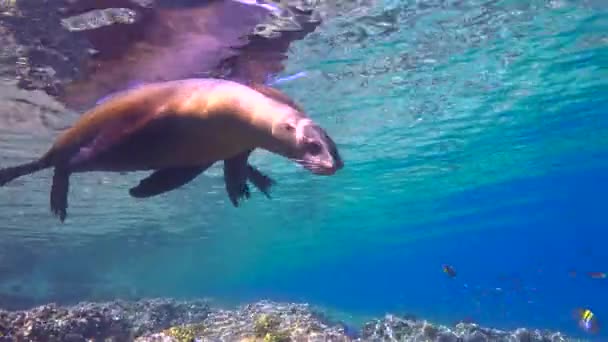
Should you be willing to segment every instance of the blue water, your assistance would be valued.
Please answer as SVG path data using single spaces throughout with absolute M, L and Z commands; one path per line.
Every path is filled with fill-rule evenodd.
M 141 177 L 100 174 L 74 176 L 69 220 L 62 226 L 48 212 L 49 173 L 24 178 L 0 191 L 2 229 L 0 293 L 23 296 L 37 302 L 148 296 L 211 297 L 221 303 L 234 304 L 265 298 L 310 302 L 357 320 L 389 313 L 410 313 L 445 325 L 469 317 L 481 324 L 499 328 L 530 327 L 552 329 L 587 338 L 570 315 L 576 307 L 589 307 L 601 321 L 608 320 L 608 279 L 589 279 L 586 272 L 608 272 L 606 197 L 608 190 L 608 4 L 604 1 L 495 1 L 433 2 L 398 1 L 380 3 L 326 22 L 319 30 L 292 46 L 285 76 L 305 71 L 307 76 L 278 84 L 332 134 L 345 158 L 346 168 L 334 177 L 317 178 L 272 155 L 258 152 L 251 161 L 279 181 L 271 201 L 256 193 L 243 208 L 232 209 L 224 193 L 220 170 L 215 168 L 180 191 L 140 202 L 129 197 L 126 190 Z M 36 137 L 3 127 L 1 141 L 3 164 L 20 162 L 44 150 L 54 133 Z M 451 280 L 441 270 L 441 264 L 452 264 L 458 275 Z M 606 329 L 596 339 L 608 339 Z
M 393 227 L 397 230 L 416 229 L 422 230 L 441 229 L 448 231 L 440 237 L 433 237 L 413 243 L 397 243 L 379 248 L 363 249 L 348 257 L 330 261 L 323 265 L 293 270 L 286 267 L 276 275 L 260 279 L 256 287 L 244 286 L 237 291 L 252 299 L 260 295 L 292 300 L 305 299 L 337 307 L 348 312 L 381 314 L 385 312 L 411 313 L 446 324 L 469 317 L 482 324 L 504 328 L 529 327 L 559 329 L 573 335 L 583 336 L 573 322 L 571 311 L 579 307 L 590 307 L 600 318 L 608 313 L 607 281 L 587 278 L 584 273 L 607 269 L 608 254 L 605 248 L 605 205 L 601 198 L 608 189 L 606 166 L 570 172 L 558 172 L 542 177 L 514 180 L 463 192 L 442 201 L 439 207 L 483 207 L 497 200 L 507 202 L 522 198 L 535 198 L 531 201 L 488 210 L 482 213 L 466 214 L 430 224 L 413 227 Z M 446 277 L 439 269 L 444 262 L 453 265 L 459 274 L 453 279 Z M 469 233 L 449 232 L 466 230 L 476 225 L 483 227 Z M 568 274 L 569 270 L 579 271 L 575 278 Z M 606 332 L 597 338 L 606 338 Z M 606 158 L 606 154 L 594 157 Z

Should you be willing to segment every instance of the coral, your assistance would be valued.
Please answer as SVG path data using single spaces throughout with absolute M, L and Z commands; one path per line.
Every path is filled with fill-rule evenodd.
M 107 303 L 82 303 L 69 307 L 65 307 L 49 304 L 25 311 L 0 311 L 0 332 L 4 337 L 19 340 L 24 339 L 32 342 L 41 341 L 79 341 L 83 339 L 101 340 L 114 338 L 121 341 L 130 340 L 134 337 L 163 330 L 173 326 L 179 326 L 196 323 L 203 321 L 209 313 L 209 308 L 207 303 L 200 301 L 181 302 L 168 299 L 150 299 L 133 302 L 116 301 Z
M 255 322 L 254 329 L 254 333 L 259 337 L 265 336 L 266 334 L 275 330 L 279 327 L 280 323 L 280 319 L 276 315 L 268 314 L 261 314 Z
M 205 325 L 198 323 L 200 324 L 192 324 L 177 326 L 172 327 L 164 331 L 165 335 L 171 336 L 178 342 L 193 342 L 199 336 L 203 334 L 205 330 Z
M 263 337 L 263 342 L 287 342 L 291 340 L 290 335 L 286 330 L 280 330 L 281 319 L 277 315 L 271 314 L 261 314 L 255 322 L 254 327 L 254 333 L 256 337 Z
M 267 333 L 264 337 L 264 342 L 290 342 L 291 338 L 289 333 L 285 331 L 274 331 L 276 332 L 271 332 Z

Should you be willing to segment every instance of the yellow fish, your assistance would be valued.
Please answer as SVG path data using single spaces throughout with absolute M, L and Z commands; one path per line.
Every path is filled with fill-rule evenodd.
M 582 309 L 578 308 L 580 309 L 576 309 L 574 313 L 580 327 L 584 330 L 591 333 L 597 333 L 599 330 L 599 324 L 597 319 L 594 313 L 589 309 Z

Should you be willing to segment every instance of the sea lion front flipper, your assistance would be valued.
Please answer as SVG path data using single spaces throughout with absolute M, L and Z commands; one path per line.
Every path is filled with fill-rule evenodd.
M 246 167 L 248 158 L 252 150 L 248 150 L 224 161 L 223 171 L 224 175 L 225 187 L 229 198 L 234 207 L 238 207 L 240 200 L 244 198 L 250 198 L 250 191 L 247 182 L 247 176 Z
M 247 184 L 247 180 L 251 181 L 254 186 L 270 199 L 270 187 L 276 183 L 273 179 L 267 176 L 248 163 L 248 158 L 253 150 L 249 150 L 224 161 L 224 172 L 225 186 L 232 204 L 237 208 L 240 200 L 244 198 L 250 199 L 250 191 Z
M 182 186 L 191 181 L 214 164 L 210 163 L 206 165 L 193 167 L 171 168 L 157 170 L 147 177 L 141 180 L 137 186 L 131 188 L 129 192 L 132 197 L 139 198 L 145 198 L 157 195 L 173 190 Z
M 256 188 L 264 194 L 267 198 L 271 199 L 270 192 L 270 188 L 277 183 L 273 179 L 261 172 L 256 168 L 249 164 L 247 164 L 247 176 L 248 180 L 252 182 Z

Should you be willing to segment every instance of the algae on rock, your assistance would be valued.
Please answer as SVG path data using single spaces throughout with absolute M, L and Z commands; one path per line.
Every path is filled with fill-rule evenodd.
M 263 338 L 263 342 L 287 342 L 291 340 L 290 335 L 287 331 L 279 329 L 281 321 L 277 315 L 271 314 L 261 314 L 256 321 L 254 327 L 254 331 L 256 338 Z
M 175 326 L 170 328 L 163 331 L 165 335 L 172 337 L 178 342 L 195 342 L 196 338 L 200 336 L 204 333 L 205 329 L 204 325 L 200 323 L 196 324 L 190 324 Z

